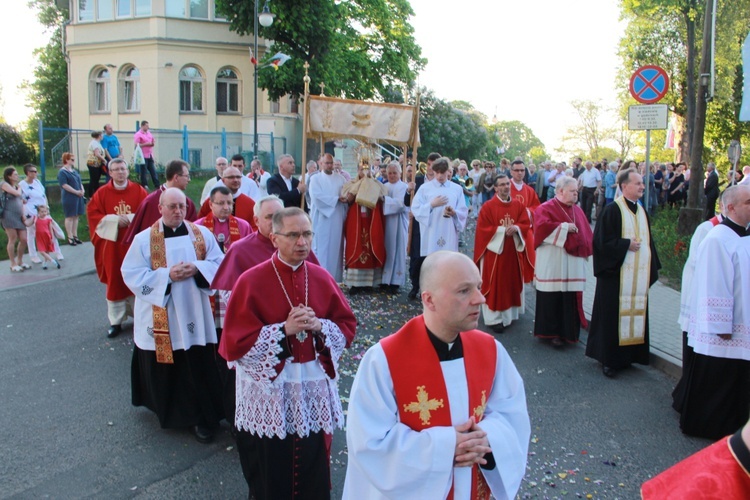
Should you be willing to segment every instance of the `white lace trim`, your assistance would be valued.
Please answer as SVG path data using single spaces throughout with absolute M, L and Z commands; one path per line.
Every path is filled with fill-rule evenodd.
M 279 363 L 278 354 L 281 350 L 279 342 L 283 336 L 280 330 L 282 323 L 262 327 L 257 343 L 249 352 L 234 364 L 237 368 L 235 427 L 262 437 L 278 437 L 282 439 L 289 434 L 295 434 L 301 437 L 320 431 L 331 433 L 337 428 L 343 428 L 344 418 L 337 387 L 338 375 L 334 380 L 327 377 L 318 360 L 306 363 L 290 363 L 290 358 L 277 378 L 273 379 L 276 374 L 274 367 Z M 345 346 L 345 338 L 339 327 L 329 320 L 321 320 L 324 343 L 330 350 L 335 369 Z

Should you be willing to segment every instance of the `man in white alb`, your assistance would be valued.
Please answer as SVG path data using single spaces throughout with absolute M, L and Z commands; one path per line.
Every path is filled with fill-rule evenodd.
M 314 234 L 312 244 L 312 249 L 319 261 L 321 267 L 325 268 L 338 283 L 343 281 L 344 224 L 346 219 L 348 206 L 345 196 L 342 196 L 341 190 L 346 181 L 343 176 L 334 171 L 333 160 L 331 154 L 324 154 L 321 158 L 320 163 L 323 168 L 321 174 L 310 177 L 308 190 L 311 199 L 310 212 Z
M 402 171 L 399 162 L 393 161 L 387 166 L 386 173 L 388 181 L 385 185 L 388 191 L 384 199 L 383 210 L 385 221 L 385 237 L 386 259 L 383 270 L 382 283 L 390 288 L 396 292 L 400 286 L 404 285 L 407 271 L 406 264 L 406 252 L 408 229 L 408 207 L 405 206 L 404 199 L 408 185 L 401 180 Z

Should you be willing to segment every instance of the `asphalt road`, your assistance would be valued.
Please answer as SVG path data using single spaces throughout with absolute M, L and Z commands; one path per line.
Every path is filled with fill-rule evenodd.
M 188 431 L 162 431 L 153 413 L 130 405 L 131 330 L 110 342 L 104 335 L 107 326 L 104 289 L 93 274 L 81 277 L 0 293 L 2 308 L 0 335 L 4 362 L 0 366 L 0 424 L 4 430 L 0 458 L 0 498 L 248 498 L 235 447 L 226 426 L 213 444 L 200 445 Z M 616 379 L 603 378 L 598 364 L 584 356 L 583 345 L 558 350 L 531 337 L 533 313 L 529 312 L 500 337 L 524 378 L 532 424 L 532 439 L 526 477 L 519 493 L 519 498 L 638 498 L 641 482 L 710 443 L 704 440 L 688 438 L 680 433 L 670 394 L 675 381 L 654 368 L 638 367 L 620 373 Z M 397 297 L 378 292 L 351 298 L 360 323 L 357 339 L 341 364 L 341 394 L 345 405 L 358 362 L 367 347 L 420 311 L 416 303 L 406 301 L 406 291 Z M 346 463 L 344 432 L 335 435 L 332 459 L 334 498 L 340 498 Z M 527 292 L 527 299 L 533 309 L 533 293 Z

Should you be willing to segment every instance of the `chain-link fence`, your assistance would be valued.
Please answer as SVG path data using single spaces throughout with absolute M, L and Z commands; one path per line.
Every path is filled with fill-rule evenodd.
M 222 156 L 229 158 L 236 154 L 242 154 L 248 167 L 253 155 L 253 135 L 231 132 L 209 132 L 191 131 L 186 128 L 182 130 L 150 129 L 155 144 L 153 154 L 158 172 L 163 172 L 166 164 L 173 159 L 183 159 L 189 163 L 193 172 L 213 171 L 216 157 Z M 86 167 L 89 146 L 92 141 L 91 130 L 40 127 L 40 165 L 43 174 L 40 179 L 46 184 L 56 182 L 57 168 L 62 165 L 62 154 L 69 151 L 76 156 L 76 166 L 83 179 L 88 179 L 88 171 Z M 273 134 L 258 134 L 258 156 L 265 170 L 272 171 L 278 156 L 287 153 L 287 139 Z M 134 146 L 133 131 L 115 131 L 114 134 L 119 140 L 124 158 L 132 165 Z

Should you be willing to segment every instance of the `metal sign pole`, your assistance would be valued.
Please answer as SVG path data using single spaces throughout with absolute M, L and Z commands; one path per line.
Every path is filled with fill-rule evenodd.
M 645 185 L 644 204 L 644 208 L 647 214 L 649 213 L 650 203 L 650 154 L 651 130 L 647 128 L 646 133 L 646 147 L 645 164 L 644 179 Z

